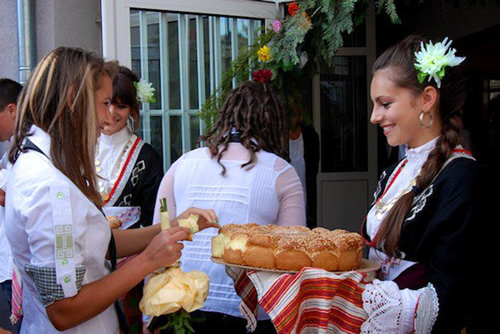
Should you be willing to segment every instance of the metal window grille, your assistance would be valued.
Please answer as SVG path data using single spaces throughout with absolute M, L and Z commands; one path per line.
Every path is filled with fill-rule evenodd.
M 151 82 L 156 90 L 155 95 L 157 102 L 149 104 L 143 104 L 140 111 L 141 119 L 138 134 L 162 155 L 165 171 L 182 154 L 194 148 L 204 128 L 198 113 L 205 100 L 220 84 L 223 72 L 238 55 L 241 49 L 252 45 L 260 28 L 264 24 L 264 20 L 232 17 L 139 10 L 130 10 L 132 70 L 145 80 Z

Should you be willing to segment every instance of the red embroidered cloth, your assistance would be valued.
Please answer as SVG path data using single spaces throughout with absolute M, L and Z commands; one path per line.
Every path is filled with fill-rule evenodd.
M 278 333 L 303 333 L 307 332 L 322 333 L 338 332 L 343 333 L 359 333 L 361 325 L 366 319 L 367 315 L 363 309 L 362 296 L 367 279 L 367 274 L 353 271 L 340 274 L 335 274 L 321 269 L 311 268 L 304 268 L 296 274 L 283 274 L 272 272 L 249 270 L 234 267 L 226 266 L 226 271 L 233 279 L 235 283 L 235 289 L 242 300 L 241 309 L 248 321 L 249 330 L 254 331 L 256 327 L 256 321 L 259 304 L 268 313 Z

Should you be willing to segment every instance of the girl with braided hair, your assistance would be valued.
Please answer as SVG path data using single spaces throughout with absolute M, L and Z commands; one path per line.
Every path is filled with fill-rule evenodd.
M 470 268 L 484 268 L 482 261 L 486 258 L 483 233 L 488 210 L 487 197 L 479 187 L 484 187 L 483 174 L 473 156 L 461 146 L 462 112 L 466 90 L 464 81 L 459 78 L 456 66 L 465 59 L 455 56 L 455 49 L 449 49 L 451 42 L 446 39 L 440 43 L 429 42 L 421 37 L 412 35 L 383 53 L 376 61 L 373 68 L 374 75 L 371 85 L 371 97 L 374 104 L 371 121 L 381 127 L 390 146 L 407 145 L 406 158 L 382 172 L 372 205 L 363 224 L 362 232 L 370 248 L 369 257 L 381 264 L 379 279 L 366 287 L 363 297 L 371 301 L 369 316 L 388 306 L 389 312 L 377 312 L 394 321 L 376 321 L 370 316 L 364 325 L 364 331 L 369 332 L 384 322 L 383 332 L 459 333 L 466 326 L 468 331 L 488 323 L 479 319 L 481 294 L 470 288 L 478 281 L 477 273 Z
M 207 147 L 196 149 L 183 155 L 170 168 L 161 182 L 157 200 L 166 196 L 169 213 L 174 217 L 186 207 L 196 206 L 214 209 L 222 226 L 230 223 L 241 224 L 256 222 L 260 224 L 299 225 L 305 226 L 305 206 L 302 186 L 294 168 L 288 162 L 288 133 L 281 104 L 272 87 L 264 83 L 247 80 L 231 91 L 221 109 L 214 126 L 203 138 Z M 224 266 L 211 262 L 211 241 L 218 231 L 211 232 L 205 231 L 195 234 L 193 243 L 186 243 L 181 260 L 181 267 L 183 271 L 201 270 L 210 276 L 209 294 L 201 313 L 207 320 L 195 328 L 197 333 L 246 333 L 246 321 L 240 311 L 240 299 L 235 291 L 232 279 L 226 274 Z M 270 321 L 259 321 L 257 332 L 274 332 L 274 328 Z M 160 223 L 159 206 L 155 210 L 154 223 Z M 264 314 L 258 319 L 267 319 Z

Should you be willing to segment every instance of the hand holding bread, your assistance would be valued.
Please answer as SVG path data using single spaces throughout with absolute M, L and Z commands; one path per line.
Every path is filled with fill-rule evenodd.
M 157 234 L 146 248 L 144 252 L 153 267 L 153 270 L 170 266 L 176 262 L 180 258 L 183 247 L 182 241 L 188 239 L 190 231 L 186 228 L 177 226 L 166 229 Z
M 218 219 L 214 211 L 210 209 L 189 208 L 178 216 L 177 218 L 171 221 L 171 226 L 183 226 L 189 228 L 192 232 L 192 234 L 210 227 L 219 228 L 221 227 L 218 224 Z

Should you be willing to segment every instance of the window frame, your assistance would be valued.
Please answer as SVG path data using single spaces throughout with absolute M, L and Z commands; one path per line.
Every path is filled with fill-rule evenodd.
M 183 35 L 183 30 L 189 30 L 189 15 L 196 15 L 196 28 L 198 32 L 204 30 L 201 15 L 209 15 L 209 25 L 213 25 L 216 30 L 220 29 L 220 17 L 233 17 L 233 29 L 237 23 L 237 18 L 264 20 L 266 26 L 280 14 L 279 2 L 239 0 L 193 0 L 181 2 L 177 0 L 101 0 L 101 7 L 102 13 L 103 55 L 105 59 L 116 59 L 123 65 L 131 68 L 132 61 L 131 34 L 131 10 L 141 10 L 139 33 L 141 46 L 146 38 L 147 22 L 145 11 L 153 11 L 174 13 L 178 15 L 179 36 Z M 179 70 L 181 91 L 180 109 L 170 109 L 168 79 L 161 74 L 168 65 L 168 46 L 160 40 L 159 44 L 160 58 L 160 76 L 162 101 L 160 109 L 151 109 L 149 104 L 143 104 L 141 111 L 141 137 L 147 142 L 151 143 L 151 117 L 161 117 L 163 163 L 165 172 L 172 163 L 170 153 L 170 116 L 181 116 L 182 146 L 182 154 L 192 148 L 190 129 L 191 117 L 195 117 L 203 102 L 212 93 L 205 90 L 204 71 L 200 71 L 200 66 L 204 66 L 200 47 L 204 36 L 197 33 L 196 41 L 197 45 L 198 97 L 198 106 L 196 110 L 191 108 L 189 99 L 187 81 L 188 71 L 184 57 L 187 53 L 187 43 L 179 43 Z M 212 92 L 219 84 L 222 76 L 221 61 L 210 62 L 210 69 L 211 75 L 210 88 Z M 141 78 L 149 82 L 147 62 L 141 60 Z M 159 34 L 165 33 L 167 28 L 164 19 L 165 15 L 159 14 Z M 221 54 L 214 50 L 213 45 L 221 45 L 210 33 L 210 53 Z M 233 60 L 238 54 L 237 45 L 232 45 L 231 56 Z M 141 59 L 148 59 L 147 48 L 141 47 Z M 201 118 L 199 124 L 201 134 L 203 126 Z M 146 29 L 142 28 L 145 23 Z

